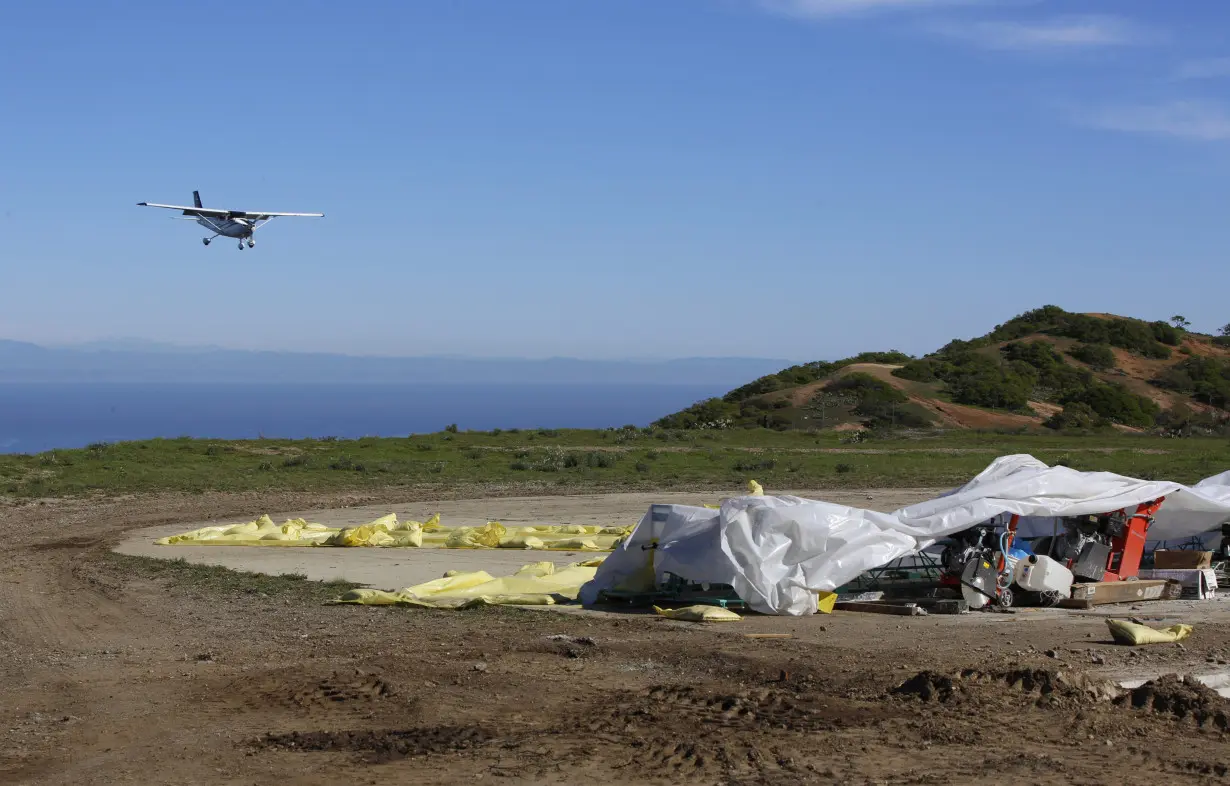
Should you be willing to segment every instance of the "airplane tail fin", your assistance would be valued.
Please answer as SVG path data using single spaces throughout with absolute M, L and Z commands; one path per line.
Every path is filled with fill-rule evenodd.
M 202 208 L 203 206 L 199 193 L 199 191 L 194 191 L 193 194 L 194 202 L 194 206 L 198 208 Z

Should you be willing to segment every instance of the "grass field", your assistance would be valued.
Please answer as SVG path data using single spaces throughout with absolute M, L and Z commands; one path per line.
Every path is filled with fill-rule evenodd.
M 545 490 L 552 488 L 665 489 L 702 486 L 740 487 L 752 477 L 770 490 L 835 487 L 909 487 L 960 484 L 978 472 L 998 455 L 1027 452 L 1050 464 L 1062 463 L 1083 470 L 1107 470 L 1145 479 L 1169 479 L 1189 483 L 1230 468 L 1230 441 L 1214 438 L 1170 439 L 1118 434 L 1072 437 L 960 432 L 871 439 L 851 445 L 839 435 L 759 430 L 703 431 L 624 430 L 445 432 L 401 438 L 233 441 L 178 439 L 95 445 L 80 450 L 59 450 L 36 455 L 0 455 L 0 495 L 21 498 L 170 491 L 198 492 L 263 490 L 314 491 L 362 489 L 392 486 L 496 484 Z

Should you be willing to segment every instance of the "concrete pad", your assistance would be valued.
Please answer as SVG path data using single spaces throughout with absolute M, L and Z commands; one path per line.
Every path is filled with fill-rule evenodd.
M 438 511 L 445 526 L 480 526 L 492 520 L 516 527 L 534 524 L 566 524 L 621 526 L 636 523 L 654 502 L 697 505 L 720 502 L 719 495 L 699 493 L 623 493 L 615 494 L 473 499 L 356 507 L 313 511 L 253 511 L 249 518 L 189 522 L 134 531 L 114 549 L 120 554 L 186 561 L 266 574 L 302 574 L 315 581 L 342 579 L 377 589 L 394 590 L 441 577 L 446 570 L 484 570 L 495 576 L 510 574 L 529 562 L 552 561 L 558 567 L 599 556 L 607 552 L 580 552 L 449 549 L 213 546 L 156 546 L 155 539 L 212 525 L 241 523 L 268 512 L 275 522 L 297 517 L 332 527 L 356 526 L 393 512 L 402 520 L 425 520 Z M 896 489 L 881 491 L 782 492 L 847 504 L 873 505 L 888 510 L 935 496 L 934 489 Z
M 114 549 L 120 554 L 167 559 L 181 558 L 193 563 L 219 566 L 234 570 L 270 574 L 304 574 L 311 580 L 345 580 L 378 589 L 395 590 L 441 577 L 448 570 L 470 571 L 485 570 L 494 576 L 509 575 L 527 563 L 552 560 L 558 567 L 598 556 L 606 552 L 550 552 L 526 550 L 483 550 L 424 548 L 370 548 L 155 545 L 156 539 L 212 525 L 242 523 L 242 518 L 193 522 L 134 531 Z M 295 517 L 332 527 L 356 526 L 394 512 L 402 520 L 425 520 L 438 511 L 445 526 L 480 526 L 493 519 L 512 526 L 538 524 L 624 525 L 638 521 L 652 501 L 698 504 L 708 501 L 694 494 L 614 494 L 579 497 L 504 498 L 414 503 L 308 511 L 269 513 L 275 522 Z M 254 519 L 266 511 L 254 511 L 249 520 Z
M 378 589 L 394 590 L 439 578 L 448 570 L 472 571 L 484 570 L 496 577 L 511 574 L 527 563 L 552 560 L 558 567 L 589 558 L 581 552 L 551 552 L 516 550 L 425 549 L 405 548 L 273 547 L 238 546 L 158 546 L 154 539 L 186 531 L 181 527 L 159 527 L 137 531 L 115 548 L 116 553 L 164 559 L 183 559 L 193 563 L 220 566 L 233 570 L 269 574 L 304 574 L 309 580 L 326 581 L 341 579 Z
M 402 520 L 425 520 L 438 511 L 445 526 L 478 526 L 492 519 L 512 526 L 538 524 L 625 525 L 638 522 L 652 503 L 700 504 L 720 502 L 719 495 L 708 493 L 621 493 L 592 495 L 497 498 L 419 502 L 310 511 L 252 511 L 248 518 L 189 522 L 134 531 L 114 549 L 121 554 L 167 559 L 181 558 L 194 563 L 269 574 L 301 574 L 320 581 L 342 579 L 376 589 L 395 590 L 441 577 L 447 570 L 484 570 L 495 576 L 510 574 L 529 562 L 552 561 L 559 567 L 607 553 L 455 549 L 209 546 L 157 546 L 155 539 L 212 525 L 241 523 L 268 512 L 275 522 L 297 517 L 334 527 L 359 525 L 393 512 Z M 1225 624 L 1230 618 L 1230 604 L 1224 595 L 1210 600 L 1157 601 L 1106 606 L 1091 610 L 1020 609 L 1018 614 L 971 614 L 929 617 L 942 625 L 1001 625 L 1061 618 L 1139 617 L 1148 624 L 1161 627 L 1179 621 L 1197 624 Z M 934 497 L 940 492 L 935 489 L 780 491 L 785 494 L 886 511 Z M 534 607 L 594 614 L 574 606 Z

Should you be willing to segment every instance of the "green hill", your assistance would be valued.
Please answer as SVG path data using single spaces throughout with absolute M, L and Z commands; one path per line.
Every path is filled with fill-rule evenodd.
M 1083 431 L 1114 428 L 1127 431 L 1158 430 L 1176 433 L 1209 432 L 1223 429 L 1230 411 L 1230 338 L 1199 334 L 1171 324 L 1105 314 L 1074 314 L 1055 306 L 1045 306 L 1012 318 L 978 339 L 953 341 L 920 359 L 896 351 L 869 352 L 834 362 L 819 361 L 786 368 L 659 420 L 655 426 L 678 429 L 767 428 L 779 430 L 810 429 L 982 428 Z

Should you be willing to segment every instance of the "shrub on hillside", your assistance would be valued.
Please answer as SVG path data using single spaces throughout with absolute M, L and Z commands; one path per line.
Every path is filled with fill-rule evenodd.
M 1026 378 L 994 357 L 972 351 L 961 351 L 948 359 L 952 369 L 944 371 L 943 379 L 948 392 L 957 403 L 998 409 L 1021 410 L 1026 406 L 1035 380 Z
M 723 400 L 729 403 L 738 403 L 760 395 L 789 387 L 811 383 L 828 375 L 838 368 L 836 364 L 823 361 L 818 361 L 790 367 L 774 374 L 766 375 L 733 390 L 723 396 Z
M 856 372 L 832 381 L 824 386 L 823 394 L 830 396 L 838 395 L 855 400 L 851 412 L 861 418 L 864 425 L 873 428 L 899 427 L 920 428 L 931 425 L 931 421 L 924 410 L 910 403 L 906 395 L 891 385 L 868 374 Z
M 921 382 L 931 382 L 937 380 L 936 367 L 936 361 L 921 359 L 909 361 L 899 368 L 895 369 L 891 372 L 894 376 L 904 379 Z
M 904 364 L 914 360 L 913 356 L 894 350 L 875 352 L 864 352 L 838 362 L 842 366 L 860 363 L 867 363 L 897 365 Z
M 1064 409 L 1044 422 L 1045 427 L 1057 430 L 1091 430 L 1107 425 L 1105 420 L 1100 416 L 1087 404 L 1080 402 L 1074 402 L 1064 407 Z
M 1157 419 L 1157 425 L 1169 436 L 1226 436 L 1230 431 L 1230 418 L 1225 413 L 1209 412 L 1197 412 L 1185 404 L 1179 402 L 1169 409 L 1162 412 Z
M 818 361 L 792 366 L 775 373 L 761 377 L 726 394 L 723 398 L 726 402 L 737 403 L 768 393 L 815 382 L 846 366 L 861 363 L 902 364 L 914 359 L 909 355 L 893 350 L 882 352 L 866 352 L 834 362 Z
M 1114 354 L 1109 346 L 1102 344 L 1080 344 L 1067 352 L 1070 356 L 1098 370 L 1107 370 L 1115 367 L 1116 361 Z
M 1158 405 L 1150 399 L 1133 393 L 1120 384 L 1109 384 L 1101 382 L 1096 382 L 1084 390 L 1071 394 L 1062 402 L 1066 407 L 1072 404 L 1081 403 L 1085 404 L 1106 421 L 1134 427 L 1146 428 L 1154 425 L 1157 416 L 1160 412 Z
M 1223 409 L 1230 408 L 1230 362 L 1220 358 L 1193 356 L 1185 359 L 1164 371 L 1151 382 L 1158 387 L 1190 395 L 1198 401 Z
M 1094 378 L 1087 372 L 1067 364 L 1062 355 L 1050 341 L 1037 341 L 1026 343 L 1011 342 L 1002 348 L 1001 353 L 1009 363 L 1009 368 L 1030 385 L 1032 398 L 1048 401 L 1057 400 L 1087 387 Z
M 659 419 L 653 425 L 660 428 L 679 429 L 725 428 L 732 424 L 739 414 L 739 407 L 720 398 L 712 398 L 697 403 L 686 409 Z
M 1027 407 L 1031 385 L 1016 375 L 1005 373 L 964 373 L 955 376 L 948 384 L 948 389 L 954 401 L 964 404 L 995 409 L 1018 411 Z
M 1136 352 L 1148 358 L 1162 359 L 1170 357 L 1170 350 L 1157 340 L 1153 326 L 1135 320 L 1117 319 L 1106 319 L 1072 314 L 1066 323 L 1056 334 L 1079 340 L 1085 343 L 1103 343 Z
M 852 373 L 831 381 L 824 385 L 823 390 L 828 393 L 843 393 L 857 397 L 861 401 L 868 399 L 874 399 L 890 401 L 904 402 L 909 399 L 900 391 L 883 381 L 869 374 L 858 372 Z
M 1154 338 L 1161 343 L 1171 346 L 1177 346 L 1182 342 L 1185 331 L 1177 327 L 1162 321 L 1153 321 L 1150 325 Z
M 734 427 L 786 429 L 811 424 L 784 399 L 765 401 L 765 394 L 819 382 L 853 363 L 881 363 L 901 366 L 891 372 L 898 378 L 921 382 L 941 382 L 954 402 L 989 408 L 1022 411 L 1030 400 L 1088 404 L 1102 419 L 1145 426 L 1158 414 L 1153 404 L 1118 387 L 1108 387 L 1084 367 L 1069 364 L 1051 341 L 1030 339 L 1039 335 L 1066 337 L 1082 343 L 1067 353 L 1097 371 L 1116 367 L 1111 346 L 1151 358 L 1170 358 L 1172 346 L 1181 346 L 1186 333 L 1171 324 L 1123 318 L 1104 318 L 1072 313 L 1052 304 L 1017 315 L 980 338 L 952 341 L 938 351 L 918 360 L 898 351 L 864 353 L 835 362 L 819 361 L 796 365 L 762 377 L 725 394 L 722 398 L 705 401 L 655 422 L 655 427 L 675 429 L 730 428 Z M 1161 376 L 1154 384 L 1201 395 L 1203 399 L 1230 408 L 1230 376 L 1222 380 L 1180 369 Z M 859 394 L 855 414 L 875 423 L 882 419 L 885 403 L 892 418 L 892 396 L 863 382 L 858 390 L 837 386 L 836 391 Z M 1213 340 L 1230 346 L 1230 334 Z
M 593 451 L 586 454 L 586 466 L 590 468 L 610 468 L 615 466 L 618 457 L 614 454 L 601 451 Z
M 1064 364 L 1064 361 L 1052 342 L 1043 340 L 1027 342 L 1010 342 L 1001 349 L 1001 353 L 1007 361 L 1021 361 L 1039 369 L 1044 369 Z
M 1146 323 L 1140 320 L 1119 318 L 1102 318 L 1068 312 L 1056 306 L 1050 305 L 1024 313 L 999 326 L 984 338 L 973 341 L 981 347 L 991 343 L 1015 340 L 1031 334 L 1041 333 L 1070 338 L 1089 344 L 1105 344 L 1129 350 L 1150 358 L 1169 358 L 1170 351 L 1166 344 L 1176 345 L 1182 340 L 1182 332 L 1163 322 Z
M 788 416 L 780 414 L 773 414 L 765 417 L 760 424 L 763 427 L 778 431 L 785 431 L 790 429 L 795 425 L 793 419 Z
M 877 429 L 926 428 L 934 424 L 925 409 L 913 403 L 897 404 L 875 402 L 859 406 L 854 412 L 863 417 L 862 424 L 868 428 Z

